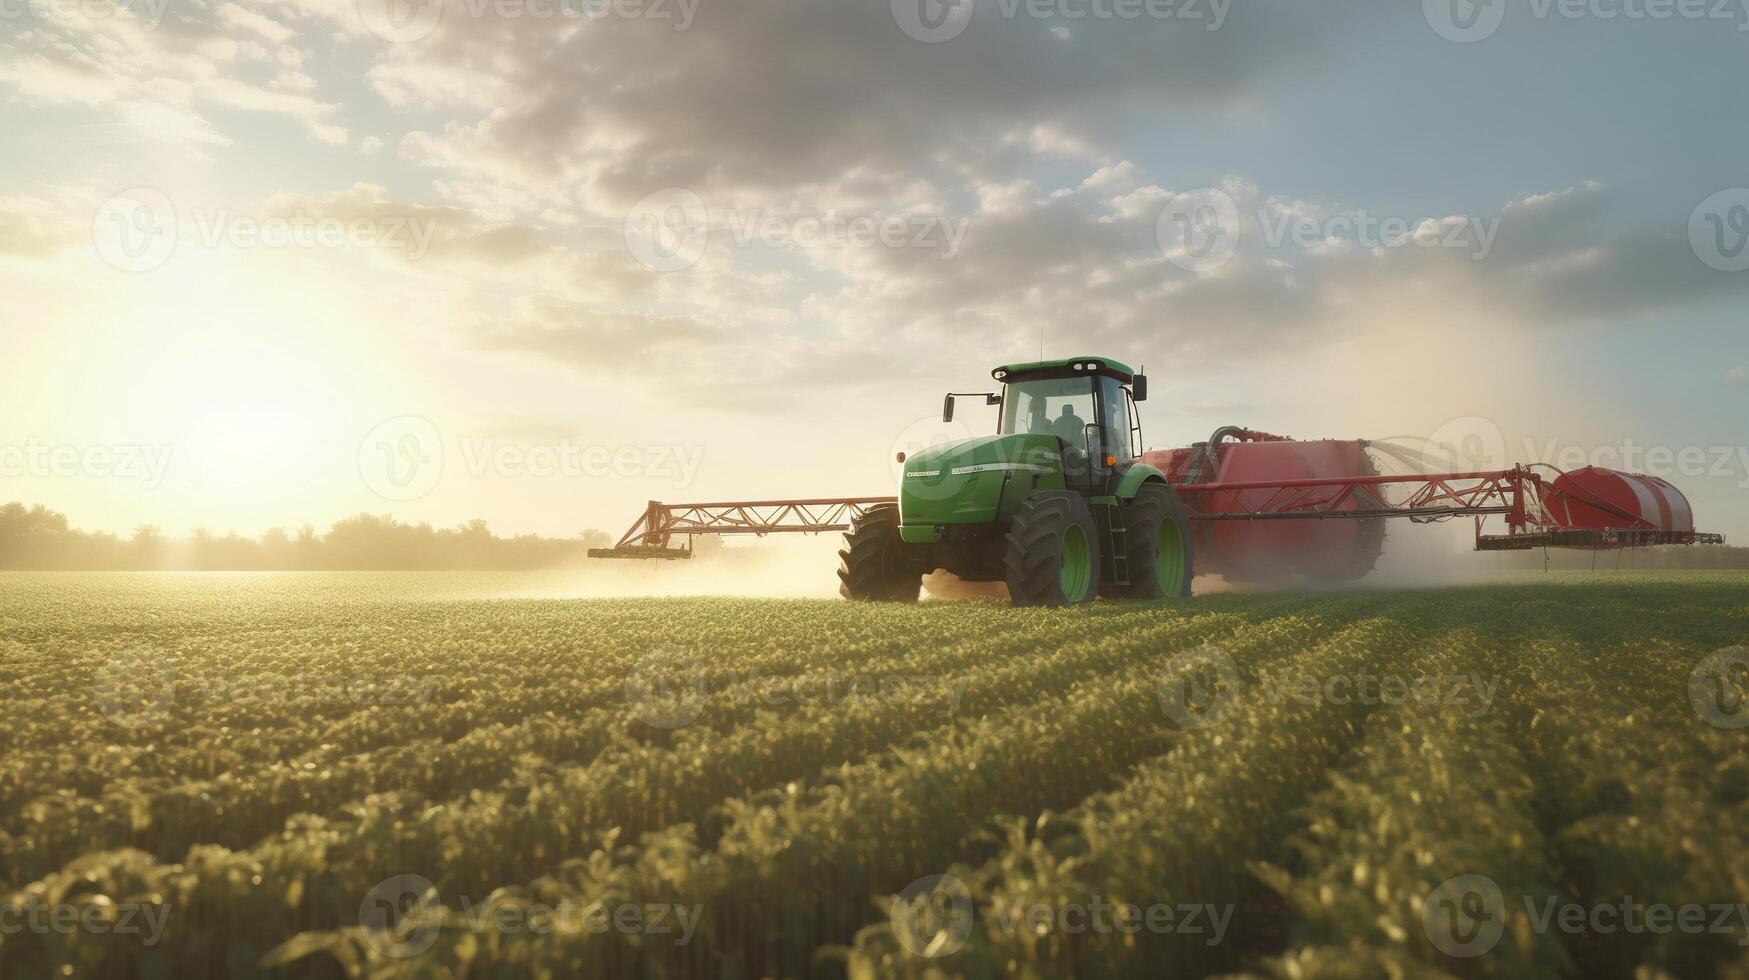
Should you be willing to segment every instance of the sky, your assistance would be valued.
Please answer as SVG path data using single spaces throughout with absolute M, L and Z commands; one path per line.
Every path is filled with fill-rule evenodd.
M 1095 352 L 1147 367 L 1146 444 L 1184 446 L 1227 422 L 1300 437 L 1389 438 L 1480 446 L 1497 461 L 1616 466 L 1665 476 L 1691 496 L 1701 528 L 1749 539 L 1749 112 L 1741 99 L 1749 0 L 1455 0 L 1318 4 L 1232 0 L 349 0 L 0 0 L 0 499 L 50 505 L 83 529 L 258 532 L 369 512 L 443 525 L 484 517 L 499 533 L 623 530 L 645 503 L 891 493 L 894 451 L 992 429 L 994 410 L 965 406 L 952 426 L 937 419 L 943 391 L 987 391 L 995 364 Z

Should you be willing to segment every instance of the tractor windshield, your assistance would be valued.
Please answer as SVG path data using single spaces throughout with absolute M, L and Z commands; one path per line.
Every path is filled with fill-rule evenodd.
M 1053 434 L 1079 450 L 1085 444 L 1085 425 L 1099 420 L 1095 405 L 1093 379 L 1088 376 L 1013 382 L 1006 385 L 999 434 Z

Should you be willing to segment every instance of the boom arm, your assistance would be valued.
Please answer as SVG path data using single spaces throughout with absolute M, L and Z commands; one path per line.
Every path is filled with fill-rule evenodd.
M 1539 547 L 1609 547 L 1669 544 L 1723 544 L 1722 534 L 1664 530 L 1601 499 L 1584 494 L 1582 502 L 1623 519 L 1619 528 L 1571 528 L 1557 522 L 1544 505 L 1545 496 L 1563 493 L 1545 485 L 1541 475 L 1521 465 L 1510 470 L 1402 476 L 1367 476 L 1246 482 L 1186 484 L 1178 487 L 1192 520 L 1353 519 L 1403 517 L 1424 522 L 1468 515 L 1477 518 L 1476 550 L 1521 550 Z M 1503 516 L 1509 532 L 1503 535 L 1482 535 L 1482 520 L 1489 515 Z M 1406 491 L 1394 501 L 1383 492 L 1387 486 L 1400 486 Z
M 870 506 L 896 503 L 896 497 L 889 497 L 827 498 L 767 501 L 672 504 L 650 501 L 644 513 L 612 548 L 588 550 L 591 558 L 638 558 L 691 559 L 690 535 L 701 534 L 815 533 L 844 530 Z M 688 535 L 688 547 L 678 548 L 669 545 L 674 535 Z
M 1521 466 L 1509 470 L 1405 476 L 1369 476 L 1220 483 L 1185 483 L 1177 488 L 1193 521 L 1402 518 L 1423 522 L 1466 516 L 1476 518 L 1476 550 L 1522 550 L 1540 547 L 1632 547 L 1667 544 L 1723 544 L 1723 535 L 1658 529 L 1640 517 L 1587 494 L 1576 499 L 1622 519 L 1619 528 L 1576 528 L 1563 525 L 1551 515 L 1544 502 L 1556 492 L 1537 471 Z M 871 506 L 896 503 L 896 497 L 885 496 L 681 504 L 650 501 L 645 511 L 612 548 L 589 549 L 591 558 L 691 559 L 690 535 L 708 534 L 816 533 L 845 530 Z M 1507 534 L 1482 534 L 1483 522 L 1487 516 L 1502 516 L 1507 526 Z M 675 535 L 689 536 L 687 547 L 671 546 Z

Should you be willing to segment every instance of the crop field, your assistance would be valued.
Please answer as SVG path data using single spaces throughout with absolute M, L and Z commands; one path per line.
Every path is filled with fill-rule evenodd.
M 0 575 L 0 976 L 690 977 L 837 976 L 1749 976 L 1749 575 L 1676 572 L 1660 575 L 1540 575 L 1457 589 L 1244 595 L 1040 611 L 981 601 L 873 605 L 823 600 L 663 599 L 493 599 L 493 575 Z

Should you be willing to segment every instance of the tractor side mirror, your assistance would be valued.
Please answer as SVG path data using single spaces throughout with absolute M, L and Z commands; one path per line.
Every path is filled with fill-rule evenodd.
M 949 423 L 953 421 L 955 404 L 955 399 L 953 394 L 949 394 L 945 396 L 942 414 L 942 422 Z
M 1131 384 L 1132 398 L 1134 402 L 1141 402 L 1146 400 L 1147 396 L 1147 377 L 1141 374 L 1133 375 Z

